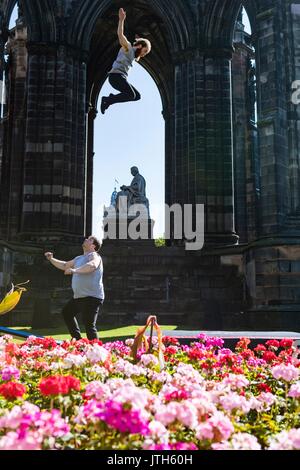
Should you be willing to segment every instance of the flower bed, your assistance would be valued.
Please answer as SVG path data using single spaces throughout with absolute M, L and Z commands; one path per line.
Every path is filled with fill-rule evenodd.
M 156 450 L 285 450 L 300 449 L 300 391 L 298 351 L 291 340 L 270 341 L 253 349 L 249 349 L 249 340 L 241 338 L 234 351 L 224 348 L 221 338 L 210 338 L 200 335 L 197 341 L 188 346 L 182 346 L 173 338 L 164 338 L 164 368 L 158 359 L 155 340 L 153 354 L 145 354 L 140 350 L 136 362 L 130 356 L 131 340 L 103 344 L 97 340 L 90 342 L 86 340 L 66 342 L 59 345 L 51 338 L 44 339 L 32 337 L 19 346 L 8 336 L 0 338 L 0 450 L 83 449 L 133 450 L 137 449 Z

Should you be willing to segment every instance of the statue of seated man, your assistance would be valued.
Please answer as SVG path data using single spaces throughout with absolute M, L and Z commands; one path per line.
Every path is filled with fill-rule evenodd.
M 134 166 L 131 169 L 131 173 L 134 177 L 129 187 L 124 185 L 120 187 L 121 191 L 117 193 L 116 203 L 116 207 L 120 213 L 121 207 L 121 203 L 120 198 L 122 196 L 127 196 L 127 211 L 133 204 L 141 204 L 146 206 L 149 217 L 149 201 L 146 196 L 146 182 L 143 176 L 139 172 L 138 168 Z M 122 208 L 124 211 L 124 206 Z

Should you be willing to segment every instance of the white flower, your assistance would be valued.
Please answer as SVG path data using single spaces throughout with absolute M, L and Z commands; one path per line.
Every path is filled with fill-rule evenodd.
M 86 358 L 93 364 L 100 362 L 102 362 L 102 363 L 106 361 L 109 355 L 109 353 L 106 349 L 101 346 L 97 344 L 95 344 L 91 346 L 91 347 L 86 353 Z

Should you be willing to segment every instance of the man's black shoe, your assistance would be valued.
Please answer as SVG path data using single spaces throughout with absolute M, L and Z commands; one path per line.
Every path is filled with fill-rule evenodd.
M 104 114 L 106 113 L 104 112 L 108 109 L 109 105 L 108 102 L 108 98 L 106 97 L 102 97 L 101 104 L 101 113 Z

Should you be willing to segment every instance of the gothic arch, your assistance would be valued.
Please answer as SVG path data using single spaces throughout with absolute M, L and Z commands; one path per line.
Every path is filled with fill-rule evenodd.
M 170 0 L 149 0 L 145 3 L 144 0 L 138 0 L 135 2 L 123 2 L 124 8 L 138 4 L 143 4 L 145 8 L 152 11 L 164 22 L 167 28 L 170 44 L 174 51 L 189 47 L 196 36 L 195 33 L 195 26 L 192 13 L 189 8 L 183 0 L 178 0 L 175 4 Z M 69 43 L 80 47 L 84 50 L 89 50 L 92 36 L 98 18 L 104 15 L 110 8 L 117 9 L 112 0 L 92 0 L 88 2 L 83 2 L 80 0 L 72 15 L 71 23 L 69 27 Z
M 246 8 L 250 21 L 253 33 L 255 33 L 256 27 L 257 0 L 216 0 L 209 2 L 206 13 L 207 20 L 204 34 L 207 47 L 216 47 L 231 48 L 232 46 L 234 29 L 237 17 L 242 5 Z
M 172 108 L 174 71 L 174 49 L 187 48 L 192 46 L 191 42 L 196 40 L 190 25 L 192 21 L 189 17 L 189 11 L 183 15 L 176 12 L 179 16 L 178 24 L 174 14 L 170 19 L 164 11 L 167 7 L 165 1 L 157 0 L 150 0 L 147 4 L 142 0 L 137 0 L 133 3 L 123 6 L 128 9 L 128 28 L 131 34 L 130 41 L 134 38 L 134 32 L 143 35 L 146 31 L 153 42 L 153 49 L 150 56 L 145 58 L 142 64 L 151 76 L 156 84 L 161 96 L 164 111 L 170 112 Z M 102 0 L 101 5 L 97 4 L 97 17 L 95 11 L 96 5 L 89 7 L 90 14 L 93 14 L 93 19 L 81 25 L 83 37 L 85 38 L 85 46 L 81 42 L 81 47 L 89 48 L 88 77 L 88 87 L 87 94 L 92 105 L 96 108 L 99 93 L 107 75 L 112 59 L 115 55 L 119 46 L 116 33 L 117 21 L 117 11 L 111 0 Z M 176 4 L 178 9 L 184 8 L 180 0 Z M 177 26 L 182 23 L 180 35 Z M 78 31 L 77 37 L 81 36 Z M 88 28 L 88 32 L 83 28 Z
M 10 19 L 12 13 L 16 3 L 17 3 L 17 0 L 4 0 L 3 11 L 3 22 L 6 27 L 8 26 Z
M 55 5 L 53 1 L 49 0 L 33 0 L 29 1 L 25 0 L 21 0 L 21 4 L 23 8 L 24 13 L 28 30 L 28 40 L 40 42 L 47 41 L 51 41 L 55 42 L 56 36 L 56 24 L 54 11 Z M 10 18 L 17 1 L 18 0 L 4 0 L 3 11 L 3 28 L 4 32 L 7 32 Z

